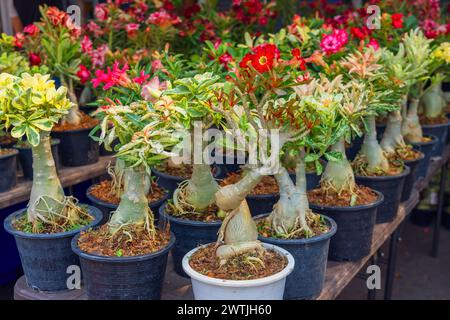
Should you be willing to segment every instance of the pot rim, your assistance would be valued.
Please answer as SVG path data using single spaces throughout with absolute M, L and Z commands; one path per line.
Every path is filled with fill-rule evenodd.
M 91 185 L 86 191 L 86 196 L 91 202 L 100 204 L 100 205 L 105 207 L 109 209 L 117 209 L 118 205 L 112 203 L 106 202 L 100 199 L 99 199 L 90 193 L 91 190 L 94 186 L 100 184 L 98 183 Z M 150 202 L 147 204 L 152 205 L 157 205 L 164 202 L 168 199 L 169 193 L 167 189 L 160 187 L 160 188 L 164 190 L 164 194 L 163 198 L 153 202 Z
M 33 148 L 30 146 L 23 146 L 13 145 L 14 149 L 21 150 L 29 150 Z M 60 139 L 51 137 L 51 146 L 59 145 L 61 141 Z
M 11 152 L 6 154 L 1 154 L 0 156 L 0 160 L 3 159 L 4 159 L 16 156 L 19 154 L 18 150 L 17 150 L 14 148 L 5 148 L 1 149 L 4 151 L 7 150 Z
M 170 221 L 174 221 L 178 224 L 182 224 L 184 225 L 200 227 L 215 226 L 219 226 L 222 224 L 222 220 L 218 221 L 214 221 L 208 222 L 191 220 L 179 218 L 166 213 L 165 211 L 166 205 L 167 207 L 167 202 L 160 206 L 159 210 L 160 220 L 162 219 L 160 218 L 166 219 Z
M 372 188 L 369 188 L 378 195 L 378 199 L 374 202 L 369 204 L 350 206 L 330 206 L 318 205 L 310 202 L 309 205 L 312 210 L 317 209 L 324 210 L 322 209 L 337 211 L 341 211 L 345 212 L 352 211 L 356 211 L 374 208 L 374 207 L 378 207 L 380 205 L 384 202 L 384 194 Z
M 426 142 L 407 142 L 410 144 L 414 146 L 423 146 L 436 144 L 438 142 L 438 138 L 434 135 L 426 135 L 423 137 L 427 137 L 432 139 L 431 140 Z
M 152 174 L 153 172 L 157 178 L 161 177 L 164 178 L 177 181 L 178 182 L 182 182 L 186 180 L 189 180 L 189 178 L 185 178 L 178 176 L 174 176 L 158 170 L 154 167 L 152 167 L 151 170 Z M 216 165 L 211 165 L 211 169 L 213 169 L 216 171 L 213 173 L 213 177 L 217 180 L 221 180 L 218 178 L 222 172 L 221 171 L 220 167 Z
M 52 135 L 54 134 L 58 135 L 59 134 L 63 134 L 78 133 L 86 131 L 90 131 L 95 128 L 98 124 L 95 125 L 89 128 L 84 128 L 68 130 L 53 131 L 52 129 L 51 133 Z
M 75 236 L 71 241 L 71 245 L 72 251 L 80 257 L 88 260 L 100 262 L 121 263 L 139 262 L 155 258 L 167 253 L 174 246 L 176 239 L 174 234 L 170 231 L 170 240 L 168 244 L 164 247 L 157 251 L 142 255 L 132 256 L 118 257 L 102 256 L 88 253 L 80 249 L 77 242 L 80 236 L 80 233 Z
M 406 165 L 405 166 L 405 170 L 403 170 L 403 172 L 397 175 L 383 176 L 363 176 L 355 175 L 355 178 L 361 180 L 385 180 L 394 180 L 403 178 L 410 174 L 410 167 Z
M 421 124 L 421 127 L 426 128 L 437 128 L 446 127 L 450 125 L 450 119 L 448 119 L 446 123 L 434 124 L 425 125 L 427 124 Z
M 103 216 L 100 209 L 90 205 L 84 204 L 78 204 L 85 206 L 90 214 L 94 216 L 94 220 L 87 225 L 81 228 L 74 230 L 63 232 L 49 234 L 45 234 L 27 233 L 22 231 L 16 230 L 13 226 L 13 221 L 17 216 L 21 216 L 27 213 L 27 208 L 21 209 L 14 212 L 7 217 L 4 221 L 4 228 L 7 232 L 15 237 L 18 237 L 28 239 L 51 240 L 59 238 L 71 237 L 82 231 L 86 230 L 92 227 L 97 224 L 101 221 Z
M 328 232 L 320 235 L 309 238 L 297 239 L 280 239 L 268 237 L 264 237 L 258 234 L 258 237 L 262 242 L 267 241 L 274 242 L 279 245 L 296 245 L 309 244 L 326 240 L 332 237 L 336 233 L 337 229 L 337 225 L 334 219 L 323 214 L 318 214 L 326 220 L 331 228 Z M 253 217 L 253 220 L 261 219 L 266 217 L 270 214 L 268 213 L 264 214 L 261 214 Z
M 267 243 L 261 243 L 267 249 L 271 249 L 276 251 L 287 258 L 288 263 L 284 269 L 270 276 L 258 279 L 246 280 L 231 280 L 214 278 L 203 275 L 196 271 L 188 264 L 191 257 L 195 252 L 204 247 L 210 245 L 209 243 L 190 250 L 183 258 L 182 263 L 183 270 L 191 277 L 191 280 L 196 280 L 211 285 L 223 287 L 256 287 L 268 285 L 286 278 L 294 270 L 295 260 L 291 254 L 286 250 L 275 245 Z
M 420 154 L 419 158 L 411 160 L 404 160 L 404 162 L 407 166 L 409 164 L 418 162 L 424 159 L 425 158 L 425 154 L 422 151 L 414 149 L 414 151 L 419 152 Z

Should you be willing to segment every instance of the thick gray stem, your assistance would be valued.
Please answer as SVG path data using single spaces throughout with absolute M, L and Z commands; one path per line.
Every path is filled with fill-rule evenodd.
M 425 93 L 422 97 L 421 101 L 423 105 L 426 117 L 431 118 L 435 118 L 441 116 L 446 105 L 446 101 L 441 88 L 441 83 L 439 82 L 434 84 L 429 88 L 427 89 Z
M 406 116 L 403 120 L 402 127 L 402 134 L 405 140 L 409 142 L 422 142 L 423 136 L 422 128 L 421 127 L 418 114 L 419 100 L 415 98 L 412 98 Z
M 400 110 L 395 110 L 390 113 L 388 117 L 386 128 L 382 139 L 380 143 L 381 148 L 388 154 L 395 154 L 397 149 L 401 149 L 406 147 L 406 144 L 404 140 L 401 132 L 402 122 L 402 118 Z
M 389 167 L 389 163 L 382 150 L 377 140 L 376 133 L 376 122 L 374 116 L 368 116 L 368 128 L 365 134 L 363 144 L 360 151 L 365 157 L 368 165 L 367 168 L 369 172 L 377 171 L 380 169 L 384 171 L 388 171 Z
M 331 148 L 332 151 L 340 152 L 342 155 L 342 161 L 328 161 L 321 179 L 321 185 L 326 188 L 332 186 L 335 191 L 339 193 L 343 191 L 347 191 L 351 193 L 355 190 L 355 179 L 353 169 L 351 165 L 346 156 L 345 149 L 345 140 L 342 136 Z
M 199 210 L 202 210 L 214 203 L 215 197 L 214 199 L 215 194 L 220 187 L 212 174 L 210 165 L 204 164 L 193 164 L 193 172 L 191 177 L 186 188 L 186 200 L 190 205 Z
M 147 183 L 147 174 L 145 169 L 141 167 L 134 168 L 124 168 L 124 189 L 119 206 L 113 214 L 109 223 L 110 230 L 113 231 L 126 224 L 144 224 L 149 209 L 148 205 L 146 189 Z
M 54 211 L 61 212 L 62 206 L 59 205 L 64 201 L 64 192 L 56 171 L 55 164 L 51 150 L 51 143 L 49 133 L 41 133 L 39 146 L 32 147 L 33 165 L 33 181 L 28 208 L 28 221 L 33 222 L 36 220 L 38 210 L 40 214 L 45 215 L 45 207 L 47 203 L 57 207 L 59 208 L 52 208 Z M 43 196 L 48 200 L 46 204 L 42 201 L 40 201 Z M 52 199 L 57 201 L 55 202 L 50 200 Z

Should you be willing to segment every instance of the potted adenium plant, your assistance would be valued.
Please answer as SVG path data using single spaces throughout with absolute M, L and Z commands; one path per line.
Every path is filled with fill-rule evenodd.
M 160 299 L 168 254 L 175 242 L 175 237 L 170 231 L 168 226 L 159 228 L 155 226 L 153 214 L 148 204 L 148 194 L 151 187 L 149 177 L 152 167 L 171 155 L 167 150 L 178 141 L 172 135 L 176 121 L 171 120 L 173 110 L 167 100 L 161 99 L 152 103 L 144 100 L 132 102 L 129 106 L 111 105 L 103 108 L 107 119 L 115 118 L 111 126 L 107 126 L 107 120 L 102 121 L 100 138 L 101 143 L 110 144 L 112 140 L 118 140 L 116 157 L 123 162 L 123 188 L 119 205 L 112 215 L 108 223 L 98 228 L 84 232 L 72 240 L 72 249 L 80 257 L 85 280 L 88 299 Z
M 24 47 L 29 54 L 37 55 L 41 64 L 47 67 L 51 75 L 67 88 L 69 98 L 73 104 L 69 111 L 53 129 L 52 136 L 61 140 L 60 151 L 62 164 L 66 166 L 80 166 L 97 162 L 99 155 L 98 144 L 88 137 L 90 130 L 97 125 L 97 120 L 81 112 L 78 105 L 78 98 L 75 91 L 75 86 L 80 80 L 78 75 L 82 54 L 80 40 L 81 30 L 67 13 L 56 8 L 44 6 L 40 8 L 41 20 L 28 28 L 34 30 L 26 34 L 24 41 Z
M 4 222 L 5 229 L 15 237 L 28 285 L 32 288 L 44 291 L 57 291 L 67 289 L 67 268 L 72 265 L 79 265 L 78 257 L 71 252 L 70 243 L 72 237 L 80 231 L 97 225 L 100 221 L 102 216 L 100 211 L 96 208 L 84 205 L 79 205 L 73 197 L 66 197 L 57 175 L 54 161 L 51 153 L 50 134 L 53 127 L 68 111 L 72 107 L 72 103 L 66 97 L 67 89 L 62 86 L 56 89 L 53 81 L 49 79 L 49 75 L 36 74 L 32 76 L 26 73 L 18 77 L 4 73 L 0 75 L 2 90 L 0 97 L 1 114 L 0 121 L 8 128 L 12 128 L 11 134 L 19 139 L 25 136 L 28 142 L 32 147 L 34 172 L 32 188 L 29 202 L 27 208 L 18 211 L 10 215 Z
M 120 67 L 118 62 L 115 62 L 112 69 L 108 67 L 106 71 L 98 70 L 96 74 L 96 78 L 92 78 L 93 86 L 99 89 L 102 89 L 102 93 L 97 103 L 101 105 L 107 105 L 97 109 L 93 114 L 100 120 L 100 125 L 90 132 L 92 139 L 102 142 L 100 145 L 108 151 L 115 151 L 118 147 L 118 143 L 130 140 L 134 133 L 144 128 L 145 122 L 130 121 L 124 122 L 124 111 L 119 107 L 107 107 L 118 105 L 128 105 L 134 102 L 143 101 L 143 89 L 160 83 L 157 75 L 150 80 L 150 75 L 144 70 L 130 69 L 128 65 Z M 110 212 L 116 209 L 119 203 L 124 190 L 124 162 L 118 157 L 114 166 L 110 166 L 108 170 L 111 179 L 103 181 L 88 188 L 86 195 L 104 214 L 104 222 L 109 220 Z M 168 192 L 159 186 L 148 176 L 150 188 L 148 193 L 149 205 L 152 210 L 157 214 L 160 206 L 168 198 Z M 108 128 L 116 128 L 106 140 L 104 136 L 98 137 L 98 132 L 101 127 L 104 132 Z M 135 117 L 143 117 L 147 112 L 146 108 L 134 108 Z M 149 95 L 149 99 L 155 101 L 155 97 Z M 121 130 L 119 135 L 116 131 Z
M 413 68 L 422 70 L 423 75 L 415 81 L 413 85 L 409 88 L 408 96 L 409 100 L 409 105 L 404 106 L 402 113 L 402 123 L 401 132 L 405 140 L 412 145 L 420 149 L 424 154 L 424 158 L 418 169 L 417 176 L 418 178 L 426 176 L 430 159 L 436 147 L 435 146 L 439 143 L 438 138 L 433 135 L 424 136 L 419 117 L 419 103 L 423 93 L 425 83 L 429 76 L 431 59 L 431 51 L 430 44 L 431 40 L 425 38 L 424 34 L 419 29 L 415 29 L 406 34 L 403 41 L 406 53 L 405 57 L 407 61 Z

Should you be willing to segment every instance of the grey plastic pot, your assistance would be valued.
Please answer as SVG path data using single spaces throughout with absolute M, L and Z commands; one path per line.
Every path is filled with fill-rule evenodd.
M 160 225 L 164 225 L 164 221 L 169 221 L 171 231 L 175 234 L 176 240 L 175 244 L 172 250 L 172 254 L 175 272 L 179 275 L 185 277 L 189 277 L 184 271 L 182 267 L 182 259 L 187 253 L 198 246 L 216 241 L 218 232 L 222 223 L 221 221 L 209 222 L 193 221 L 172 216 L 165 212 L 166 204 L 163 204 L 159 209 Z
M 426 125 L 422 125 L 422 130 L 424 135 L 428 135 L 428 136 L 432 135 L 436 137 L 437 137 L 438 140 L 431 154 L 431 157 L 437 157 L 442 156 L 443 151 L 447 141 L 448 125 L 449 127 L 450 122 L 443 124 Z
M 438 141 L 436 137 L 432 135 L 427 136 L 432 139 L 431 140 L 426 142 L 411 142 L 410 144 L 414 146 L 417 150 L 421 151 L 424 155 L 424 157 L 419 165 L 419 166 L 416 173 L 416 180 L 420 178 L 425 177 L 427 174 L 431 158 L 432 152 L 436 143 Z
M 376 220 L 376 224 L 384 223 L 392 221 L 396 217 L 402 194 L 405 178 L 410 174 L 410 168 L 406 165 L 404 171 L 400 174 L 393 176 L 355 176 L 356 183 L 364 185 L 382 193 L 384 196 L 384 201 L 378 208 Z
M 118 207 L 118 205 L 100 200 L 91 194 L 91 190 L 96 185 L 92 185 L 87 189 L 86 193 L 86 197 L 91 201 L 93 205 L 101 211 L 103 215 L 103 218 L 100 224 L 104 224 L 108 222 L 111 216 L 111 212 L 116 210 Z M 163 198 L 157 201 L 149 203 L 149 206 L 153 213 L 154 214 L 155 222 L 157 222 L 159 215 L 159 207 L 168 199 L 168 193 L 165 189 L 165 194 Z
M 103 217 L 101 211 L 94 207 L 85 205 L 89 213 L 94 216 L 94 221 L 80 229 L 60 233 L 48 234 L 40 234 L 28 233 L 16 230 L 13 225 L 14 221 L 18 218 L 26 214 L 26 209 L 18 210 L 7 217 L 4 222 L 4 227 L 6 231 L 15 237 L 16 242 L 25 276 L 27 284 L 30 288 L 41 291 L 50 292 L 60 291 L 68 289 L 67 282 L 69 275 L 67 272 L 69 266 L 79 265 L 79 258 L 71 251 L 71 241 L 73 237 L 81 231 L 97 226 Z
M 403 162 L 410 168 L 410 172 L 409 174 L 405 179 L 403 190 L 401 198 L 401 202 L 408 200 L 410 196 L 415 182 L 417 177 L 417 173 L 419 169 L 420 165 L 423 160 L 425 156 L 421 151 L 420 153 L 420 157 L 414 160 L 407 160 Z
M 144 255 L 124 257 L 115 257 L 101 256 L 87 253 L 81 250 L 78 246 L 78 241 L 79 235 L 72 239 L 71 245 L 74 253 L 79 256 L 84 279 L 86 293 L 89 300 L 151 300 L 160 299 L 167 263 L 168 254 L 175 242 L 175 237 L 171 232 L 171 238 L 169 244 L 159 251 Z
M 330 239 L 337 231 L 337 226 L 334 220 L 326 216 L 323 216 L 331 230 L 325 234 L 306 239 L 278 239 L 259 236 L 258 239 L 263 242 L 275 245 L 284 249 L 291 253 L 295 261 L 295 265 L 293 271 L 286 280 L 284 299 L 312 299 L 316 297 L 321 293 L 325 279 L 327 261 Z M 265 218 L 269 214 L 265 214 L 254 217 L 254 220 Z
M 371 204 L 354 206 L 345 206 L 341 207 L 335 206 L 321 206 L 310 203 L 310 208 L 315 212 L 332 218 L 336 223 L 338 228 L 336 234 L 332 237 L 330 242 L 329 259 L 336 261 L 356 261 L 366 256 L 370 253 L 371 248 L 373 231 L 375 224 L 378 209 L 384 200 L 383 194 L 374 190 L 378 196 L 378 200 Z

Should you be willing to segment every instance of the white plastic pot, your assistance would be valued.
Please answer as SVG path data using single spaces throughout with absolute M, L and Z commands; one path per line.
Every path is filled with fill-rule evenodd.
M 281 271 L 271 276 L 259 279 L 249 280 L 227 280 L 214 278 L 203 275 L 194 270 L 189 264 L 189 260 L 194 253 L 201 248 L 207 245 L 195 248 L 186 254 L 183 259 L 182 264 L 184 270 L 191 278 L 192 285 L 194 296 L 196 300 L 283 300 L 286 278 L 293 270 L 295 262 L 293 256 L 287 251 L 277 246 L 270 244 L 262 243 L 265 248 L 274 250 L 287 258 L 288 262 L 287 266 Z

